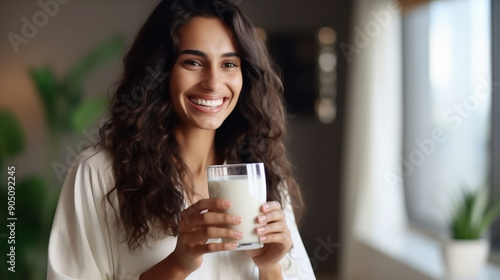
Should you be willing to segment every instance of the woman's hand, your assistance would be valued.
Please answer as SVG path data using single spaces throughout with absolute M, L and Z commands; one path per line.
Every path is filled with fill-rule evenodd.
M 158 279 L 168 275 L 172 278 L 177 279 L 183 279 L 201 266 L 203 258 L 203 254 L 211 252 L 221 251 L 233 249 L 237 247 L 237 243 L 232 242 L 226 243 L 206 243 L 210 238 L 220 238 L 241 239 L 243 235 L 241 232 L 228 228 L 228 225 L 236 225 L 241 223 L 241 218 L 228 214 L 220 213 L 231 207 L 231 202 L 220 199 L 202 199 L 189 207 L 182 211 L 179 226 L 178 237 L 175 250 L 165 259 L 141 275 L 141 279 Z
M 229 225 L 241 224 L 241 218 L 227 214 L 221 212 L 231 207 L 231 202 L 226 200 L 218 199 L 202 199 L 184 210 L 181 214 L 181 220 L 179 224 L 179 233 L 176 248 L 172 254 L 178 261 L 179 265 L 189 271 L 193 271 L 199 268 L 202 263 L 202 255 L 206 253 L 220 251 L 228 250 L 236 248 L 237 244 L 233 242 L 227 243 L 211 243 L 207 244 L 207 241 L 212 238 L 219 238 L 242 239 L 242 232 L 240 232 L 226 227 Z
M 258 266 L 260 271 L 275 271 L 279 268 L 279 262 L 282 258 L 292 247 L 292 240 L 291 233 L 287 226 L 285 216 L 280 204 L 275 201 L 270 201 L 262 205 L 260 210 L 263 213 L 257 218 L 259 225 L 256 229 L 256 233 L 259 235 L 259 239 L 264 243 L 264 247 L 257 250 L 250 250 L 246 251 L 248 255 L 252 257 L 254 263 Z

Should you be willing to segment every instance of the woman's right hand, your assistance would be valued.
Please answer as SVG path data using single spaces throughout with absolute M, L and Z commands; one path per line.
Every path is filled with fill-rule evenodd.
M 226 200 L 218 199 L 202 199 L 182 211 L 178 234 L 177 244 L 175 250 L 169 257 L 177 264 L 178 268 L 190 273 L 201 267 L 203 254 L 213 252 L 228 250 L 236 248 L 237 244 L 235 242 L 221 243 L 207 243 L 208 240 L 214 238 L 220 238 L 241 239 L 244 235 L 240 232 L 229 228 L 228 225 L 236 225 L 241 223 L 241 218 L 228 214 L 222 213 L 227 209 L 231 207 L 231 202 Z
M 203 258 L 203 254 L 211 252 L 223 251 L 236 248 L 237 244 L 235 242 L 219 243 L 207 243 L 208 240 L 214 238 L 220 238 L 241 239 L 243 236 L 241 232 L 229 228 L 228 225 L 236 225 L 241 223 L 241 218 L 228 214 L 222 212 L 231 207 L 231 202 L 226 200 L 218 199 L 202 199 L 182 211 L 179 225 L 177 242 L 175 250 L 165 259 L 148 270 L 141 275 L 140 280 L 157 279 L 184 279 L 190 274 L 201 266 Z

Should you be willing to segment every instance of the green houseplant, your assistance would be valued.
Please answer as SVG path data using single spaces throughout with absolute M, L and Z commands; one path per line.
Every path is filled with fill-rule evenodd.
M 464 192 L 455 209 L 450 224 L 451 239 L 443 247 L 443 253 L 447 274 L 455 279 L 474 279 L 484 265 L 489 254 L 489 241 L 484 237 L 487 231 L 500 214 L 500 203 L 492 203 L 487 188 L 480 188 L 474 191 Z
M 481 188 L 476 191 L 464 193 L 463 197 L 456 210 L 451 223 L 451 230 L 453 239 L 460 240 L 472 240 L 481 239 L 484 235 L 486 231 L 497 218 L 500 214 L 500 203 L 492 204 L 489 198 L 489 191 L 485 188 Z
M 15 230 L 15 244 L 8 244 L 8 238 L 11 233 L 0 229 L 0 252 L 10 252 L 10 246 L 15 245 L 15 273 L 7 269 L 12 266 L 4 260 L 5 254 L 0 257 L 0 279 L 25 280 L 45 279 L 46 275 L 48 239 L 61 186 L 60 180 L 56 180 L 51 164 L 56 161 L 58 153 L 61 149 L 61 142 L 63 137 L 69 137 L 78 138 L 82 137 L 81 131 L 103 116 L 108 106 L 108 100 L 104 93 L 92 98 L 84 95 L 83 84 L 90 75 L 101 66 L 120 55 L 125 47 L 125 41 L 120 35 L 109 39 L 100 44 L 77 61 L 62 78 L 56 76 L 51 66 L 47 65 L 30 69 L 29 74 L 34 84 L 45 112 L 45 118 L 47 125 L 49 138 L 47 142 L 46 157 L 46 170 L 31 174 L 19 175 L 22 166 L 17 166 L 15 176 L 15 211 L 11 214 L 7 211 L 6 202 L 9 195 L 6 187 L 0 189 L 0 205 L 5 208 L 0 211 L 0 220 L 6 221 L 9 214 L 17 218 Z M 7 182 L 7 177 L 12 175 L 7 173 L 8 167 L 12 166 L 12 160 L 24 152 L 26 140 L 21 124 L 13 113 L 0 107 L 0 182 Z

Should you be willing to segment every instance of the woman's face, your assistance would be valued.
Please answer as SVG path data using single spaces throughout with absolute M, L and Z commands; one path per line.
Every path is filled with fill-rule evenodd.
M 242 87 L 243 81 L 241 70 L 241 61 L 234 42 L 231 31 L 223 22 L 216 18 L 195 17 L 179 30 L 180 44 L 178 58 L 173 67 L 170 74 L 170 95 L 173 108 L 182 127 L 189 129 L 194 128 L 213 130 L 217 129 L 233 110 L 237 102 Z

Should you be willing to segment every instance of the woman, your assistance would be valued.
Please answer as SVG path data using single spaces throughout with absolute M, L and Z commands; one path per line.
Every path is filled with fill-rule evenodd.
M 236 6 L 225 0 L 172 0 L 161 2 L 142 28 L 124 61 L 124 76 L 114 96 L 111 108 L 111 118 L 101 129 L 101 144 L 86 150 L 76 159 L 63 187 L 51 234 L 49 249 L 48 279 L 315 279 L 296 226 L 295 215 L 299 216 L 303 205 L 299 189 L 291 174 L 281 138 L 285 132 L 285 114 L 282 99 L 282 85 L 270 62 L 265 46 L 258 39 L 253 26 Z M 265 162 L 269 202 L 262 205 L 256 231 L 264 245 L 260 250 L 234 251 L 235 243 L 206 243 L 211 238 L 241 239 L 241 233 L 230 229 L 228 225 L 241 223 L 241 218 L 222 213 L 232 205 L 230 201 L 208 198 L 206 166 L 225 163 Z

